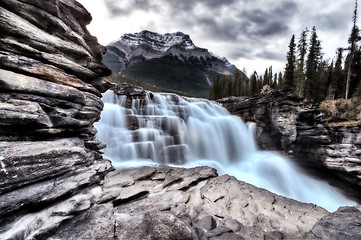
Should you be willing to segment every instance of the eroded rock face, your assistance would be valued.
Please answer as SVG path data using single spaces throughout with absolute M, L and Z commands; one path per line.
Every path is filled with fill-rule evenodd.
M 324 217 L 313 227 L 311 231 L 304 236 L 303 239 L 343 239 L 347 240 L 360 239 L 361 237 L 361 213 L 360 208 L 347 208 L 341 207 L 335 212 Z
M 357 186 L 361 186 L 361 124 L 348 126 L 326 125 L 320 121 L 321 113 L 313 104 L 304 102 L 298 97 L 292 94 L 285 92 L 272 92 L 267 94 L 250 97 L 234 97 L 217 100 L 232 113 L 238 115 L 246 121 L 252 121 L 257 123 L 257 140 L 261 148 L 269 150 L 280 150 L 286 153 L 300 165 L 308 169 L 314 169 L 319 172 L 328 172 L 335 173 L 343 179 Z M 361 199 L 359 192 L 358 199 Z
M 100 94 L 111 86 L 102 78 L 111 72 L 101 62 L 105 48 L 97 43 L 96 38 L 90 35 L 86 28 L 91 19 L 90 15 L 77 1 L 67 0 L 35 1 L 31 0 L 5 0 L 0 2 L 0 176 L 0 239 L 36 239 L 49 237 L 63 223 L 69 221 L 76 215 L 88 209 L 99 200 L 101 189 L 99 185 L 104 176 L 112 167 L 109 161 L 103 159 L 101 149 L 105 146 L 95 139 L 96 130 L 92 124 L 100 118 L 103 105 Z

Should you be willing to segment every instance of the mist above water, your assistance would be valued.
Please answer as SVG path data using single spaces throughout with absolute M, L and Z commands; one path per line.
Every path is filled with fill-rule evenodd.
M 322 181 L 314 179 L 306 175 L 285 157 L 273 152 L 259 150 L 255 141 L 254 132 L 255 124 L 246 124 L 238 117 L 232 115 L 224 108 L 218 104 L 204 99 L 186 98 L 171 94 L 158 94 L 148 92 L 144 99 L 132 99 L 130 108 L 125 108 L 128 96 L 117 96 L 111 91 L 104 93 L 103 100 L 105 104 L 100 121 L 95 125 L 98 130 L 97 138 L 108 146 L 104 150 L 106 157 L 112 160 L 113 165 L 118 168 L 162 164 L 175 165 L 183 167 L 208 166 L 216 168 L 220 174 L 228 174 L 234 176 L 238 179 L 273 192 L 302 202 L 313 203 L 333 212 L 341 206 L 357 204 L 343 196 L 337 189 Z

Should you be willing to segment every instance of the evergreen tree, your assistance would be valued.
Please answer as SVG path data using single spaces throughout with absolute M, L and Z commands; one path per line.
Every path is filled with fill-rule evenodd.
M 262 74 L 259 78 L 258 83 L 258 89 L 262 89 L 262 88 L 264 85 L 264 80 Z
M 285 77 L 284 88 L 294 88 L 295 74 L 295 66 L 296 62 L 295 51 L 296 47 L 295 40 L 295 36 L 293 35 L 290 41 L 289 48 L 289 50 L 287 54 L 287 62 L 285 72 Z
M 243 82 L 243 88 L 242 86 L 243 92 L 242 96 L 249 96 L 251 94 L 250 91 L 250 83 L 249 85 L 250 81 L 249 78 L 245 78 Z
M 278 84 L 278 89 L 283 89 L 284 84 L 284 80 L 281 70 L 278 75 L 277 86 Z
M 274 76 L 271 87 L 274 89 L 277 89 L 277 78 L 278 74 L 276 73 L 275 72 Z
M 255 70 L 251 77 L 250 82 L 250 94 L 251 96 L 256 94 L 258 93 L 257 84 L 257 73 Z
M 342 67 L 343 51 L 342 47 L 337 50 L 337 56 L 335 65 L 333 70 L 331 79 L 330 84 L 328 90 L 328 97 L 329 99 L 333 99 L 344 98 L 345 90 L 345 82 L 346 84 L 344 71 Z
M 268 72 L 268 85 L 271 86 L 272 86 L 273 71 L 273 67 L 271 66 L 270 65 Z
M 306 98 L 311 99 L 318 101 L 319 88 L 318 70 L 322 55 L 321 54 L 321 45 L 315 27 L 313 27 L 310 42 L 309 51 L 306 63 L 306 76 L 305 89 L 304 93 Z
M 303 89 L 304 91 L 305 79 L 305 60 L 307 52 L 308 43 L 307 42 L 307 38 L 309 30 L 307 28 L 301 32 L 298 42 L 297 47 L 297 65 L 295 75 L 295 84 L 296 89 L 295 91 L 297 95 L 303 96 L 304 94 Z
M 222 94 L 222 98 L 231 96 L 232 94 L 232 83 L 231 76 L 228 77 L 224 76 L 222 80 L 223 91 Z
M 327 61 L 321 60 L 319 64 L 317 73 L 318 87 L 317 91 L 315 91 L 315 96 L 312 98 L 315 100 L 318 102 L 319 102 L 325 99 L 327 95 L 328 91 L 328 90 L 332 76 L 333 68 L 333 62 L 330 66 Z
M 269 85 L 269 78 L 268 69 L 267 67 L 264 74 L 262 86 Z
M 361 97 L 360 87 L 361 85 L 361 50 L 360 48 L 355 52 L 354 57 L 354 59 L 352 67 L 352 75 L 350 85 L 350 96 L 355 97 Z
M 240 96 L 241 92 L 241 75 L 239 70 L 237 69 L 234 77 L 233 84 L 233 94 L 231 95 L 236 96 Z
M 349 58 L 347 74 L 346 87 L 345 98 L 348 99 L 350 94 L 349 95 L 351 82 L 352 69 L 354 62 L 355 52 L 357 47 L 357 43 L 360 39 L 359 34 L 359 30 L 357 24 L 356 26 L 357 16 L 357 0 L 355 2 L 355 6 L 353 18 L 353 27 L 351 33 L 351 34 L 348 40 L 350 45 L 349 48 L 350 53 L 349 54 Z
M 214 100 L 218 99 L 222 97 L 222 89 L 220 81 L 220 77 L 218 74 L 217 76 L 213 78 L 213 82 L 209 95 L 209 99 Z

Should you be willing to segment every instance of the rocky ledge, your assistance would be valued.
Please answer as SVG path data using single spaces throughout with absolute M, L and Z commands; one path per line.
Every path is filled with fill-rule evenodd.
M 200 167 L 189 169 L 160 166 L 117 170 L 108 174 L 98 187 L 90 188 L 72 197 L 58 205 L 50 206 L 44 210 L 32 213 L 31 217 L 20 219 L 15 228 L 1 234 L 3 239 L 25 238 L 74 239 L 163 239 L 167 240 L 182 239 L 297 239 L 336 239 L 341 236 L 345 239 L 356 239 L 361 237 L 359 229 L 361 222 L 360 208 L 343 208 L 332 214 L 323 209 L 312 204 L 302 203 L 273 194 L 267 191 L 237 180 L 233 177 L 226 175 L 218 176 L 214 169 L 207 167 Z M 66 219 L 55 229 L 51 227 L 60 219 Z M 91 195 L 92 206 L 86 201 Z
M 361 132 L 361 125 L 357 124 L 345 126 L 341 125 L 327 125 L 321 121 L 322 114 L 314 104 L 304 101 L 296 95 L 278 91 L 272 91 L 268 93 L 251 97 L 234 97 L 217 100 L 232 113 L 241 117 L 246 121 L 257 122 L 257 140 L 262 149 L 283 151 L 300 165 L 311 171 L 316 171 L 318 175 L 323 172 L 327 175 L 333 173 L 350 183 L 356 188 L 355 194 L 358 199 L 361 199 Z

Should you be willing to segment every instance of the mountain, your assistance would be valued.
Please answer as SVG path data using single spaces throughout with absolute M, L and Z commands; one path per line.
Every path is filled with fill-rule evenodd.
M 206 49 L 195 46 L 189 35 L 180 32 L 161 34 L 144 30 L 142 32 L 130 34 L 125 34 L 118 40 L 113 42 L 106 46 L 108 51 L 103 58 L 103 62 L 115 73 L 120 73 L 160 87 L 184 92 L 197 97 L 208 97 L 208 93 L 211 86 L 213 77 L 218 74 L 225 75 L 234 75 L 237 69 L 234 65 L 229 63 L 227 59 L 216 56 Z

